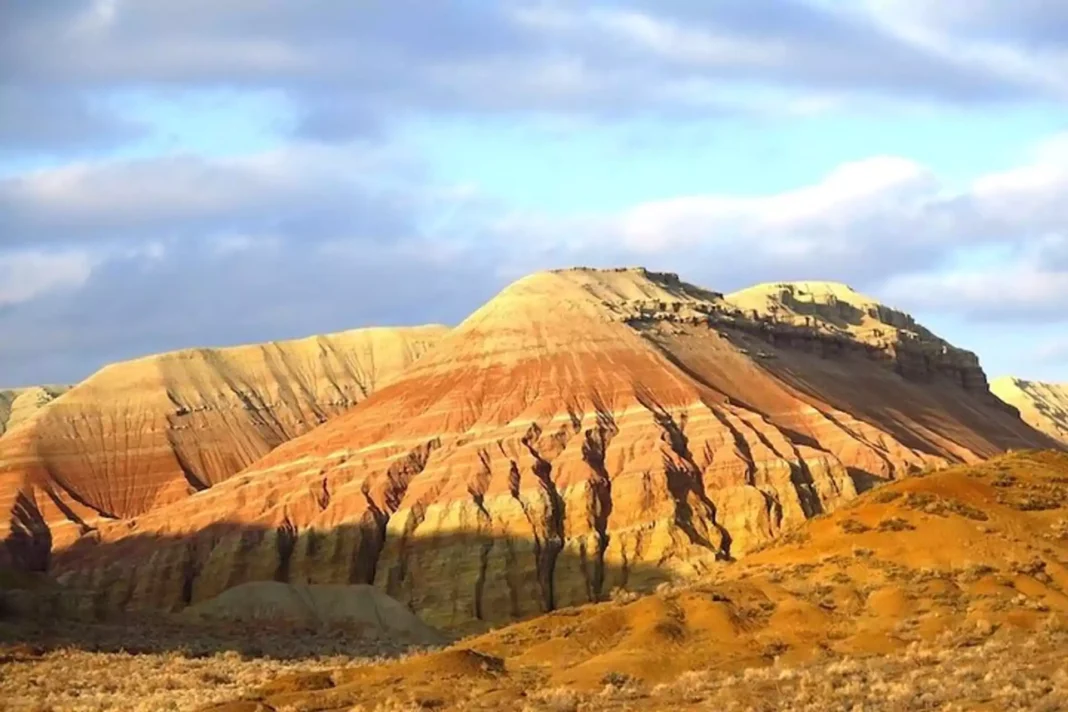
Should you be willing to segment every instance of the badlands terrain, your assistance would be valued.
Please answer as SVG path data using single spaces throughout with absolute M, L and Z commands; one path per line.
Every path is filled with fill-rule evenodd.
M 221 482 L 283 442 L 308 431 L 359 402 L 392 379 L 429 348 L 446 329 L 432 326 L 407 329 L 366 329 L 294 341 L 220 349 L 191 349 L 110 365 L 68 391 L 44 408 L 38 405 L 57 389 L 31 389 L 13 402 L 19 406 L 32 396 L 30 404 L 14 407 L 0 443 L 0 537 L 19 544 L 6 547 L 9 559 L 31 569 L 45 568 L 50 549 L 62 547 L 93 531 L 100 520 L 127 520 Z
M 1068 443 L 1068 384 L 1043 383 L 1010 377 L 1001 377 L 991 383 L 991 390 L 996 396 L 1018 409 L 1024 421 L 1036 429 L 1064 443 Z
M 1034 709 L 1062 698 L 1065 682 L 1052 669 L 1063 645 L 1066 464 L 1063 390 L 1017 381 L 993 394 L 976 355 L 947 343 L 908 316 L 836 283 L 775 283 L 723 295 L 650 270 L 572 269 L 534 274 L 513 284 L 454 328 L 371 329 L 272 345 L 183 351 L 110 366 L 53 400 L 10 410 L 0 447 L 5 639 L 23 641 L 7 653 L 0 697 L 62 709 L 119 709 L 126 694 L 187 710 L 229 698 L 227 709 L 650 709 L 797 702 L 797 709 L 916 709 L 918 693 L 927 709 L 966 698 L 947 688 L 956 668 L 972 670 L 986 709 Z M 132 692 L 107 670 L 177 665 L 175 690 Z M 84 672 L 81 707 L 46 680 L 64 666 Z M 154 645 L 143 647 L 108 626 L 117 615 L 138 621 Z M 451 648 L 386 664 L 373 659 L 459 639 Z M 199 654 L 226 666 L 225 682 L 206 680 Z M 249 649 L 249 632 L 266 628 L 279 644 Z M 328 660 L 286 656 L 285 648 L 336 655 Z M 1026 659 L 1034 669 L 1018 681 L 1022 668 L 992 662 Z M 98 655 L 120 655 L 92 675 Z M 124 662 L 120 649 L 133 647 L 143 655 Z

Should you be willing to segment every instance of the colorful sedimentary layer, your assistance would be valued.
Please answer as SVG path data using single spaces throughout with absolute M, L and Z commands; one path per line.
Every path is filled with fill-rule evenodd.
M 405 603 L 431 625 L 448 628 L 501 622 L 605 596 L 618 585 L 641 590 L 668 576 L 697 575 L 721 559 L 743 555 L 788 527 L 839 506 L 873 484 L 948 463 L 973 463 L 1008 449 L 1051 445 L 990 393 L 975 355 L 953 347 L 903 315 L 835 283 L 773 284 L 726 296 L 684 283 L 675 275 L 636 270 L 574 270 L 534 274 L 512 285 L 445 336 L 398 379 L 339 417 L 273 450 L 224 483 L 122 522 L 104 523 L 74 546 L 53 555 L 53 570 L 69 583 L 99 590 L 102 606 L 135 605 L 179 609 L 247 581 L 269 579 L 306 584 L 373 583 Z

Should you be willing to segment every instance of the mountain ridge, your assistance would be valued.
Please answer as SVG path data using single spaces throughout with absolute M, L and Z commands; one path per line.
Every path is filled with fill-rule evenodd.
M 226 482 L 125 523 L 104 523 L 75 555 L 59 558 L 55 569 L 74 585 L 103 586 L 107 600 L 177 609 L 258 576 L 306 584 L 373 583 L 446 630 L 507 621 L 602 597 L 619 585 L 641 587 L 647 571 L 658 568 L 685 578 L 758 546 L 788 527 L 840 506 L 876 483 L 955 463 L 974 463 L 1008 449 L 1053 446 L 992 395 L 975 354 L 951 346 L 893 310 L 874 307 L 853 291 L 814 296 L 815 308 L 802 308 L 809 287 L 749 291 L 742 301 L 683 282 L 677 275 L 639 270 L 570 270 L 532 274 L 512 284 L 450 331 L 398 378 L 354 408 L 263 456 Z M 162 549 L 132 543 L 116 558 L 111 544 L 137 538 L 174 540 Z M 210 534 L 222 520 L 249 524 L 247 533 Z
M 0 504 L 7 515 L 0 525 L 0 537 L 44 538 L 32 554 L 20 553 L 42 565 L 43 547 L 61 546 L 95 530 L 96 522 L 134 517 L 222 481 L 274 447 L 348 408 L 397 374 L 445 331 L 445 327 L 429 326 L 397 329 L 375 328 L 293 340 L 215 349 L 185 349 L 108 365 L 69 390 L 0 439 Z

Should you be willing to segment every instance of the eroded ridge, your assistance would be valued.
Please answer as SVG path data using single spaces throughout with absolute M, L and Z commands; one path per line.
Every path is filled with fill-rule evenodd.
M 55 570 L 72 583 L 96 588 L 107 604 L 176 607 L 205 600 L 242 581 L 277 578 L 297 583 L 375 583 L 434 625 L 454 629 L 521 618 L 580 602 L 601 600 L 617 586 L 639 591 L 667 578 L 699 576 L 724 559 L 742 556 L 788 527 L 837 508 L 874 484 L 955 462 L 975 462 L 1010 448 L 1048 446 L 1050 442 L 993 399 L 974 355 L 953 348 L 900 313 L 868 302 L 843 286 L 781 285 L 726 297 L 647 270 L 578 270 L 534 274 L 512 285 L 445 336 L 397 380 L 339 417 L 280 446 L 224 483 L 131 520 L 107 524 L 56 556 Z
M 299 340 L 221 349 L 191 349 L 110 365 L 26 418 L 0 439 L 0 537 L 14 543 L 35 540 L 35 546 L 0 546 L 0 553 L 35 568 L 46 566 L 48 551 L 92 533 L 101 521 L 135 517 L 218 484 L 284 442 L 302 434 L 355 405 L 396 376 L 435 343 L 445 327 L 422 327 L 406 329 L 367 329 Z

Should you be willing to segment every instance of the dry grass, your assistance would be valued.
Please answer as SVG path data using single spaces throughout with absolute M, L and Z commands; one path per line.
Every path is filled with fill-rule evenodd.
M 543 689 L 532 693 L 525 712 L 610 712 L 626 710 L 720 710 L 724 712 L 823 712 L 827 710 L 863 710 L 867 712 L 907 712 L 913 710 L 970 710 L 1050 712 L 1068 709 L 1068 672 L 1061 663 L 1068 641 L 1068 636 L 1056 621 L 1038 634 L 993 636 L 989 629 L 945 636 L 929 643 L 915 643 L 899 653 L 867 657 L 833 657 L 797 667 L 778 663 L 734 673 L 719 671 L 696 671 L 684 673 L 674 682 L 646 690 L 608 685 L 599 692 L 582 694 L 566 688 Z
M 7 621 L 0 623 L 0 710 L 25 712 L 186 711 L 241 697 L 281 677 L 295 673 L 326 673 L 361 665 L 384 662 L 401 654 L 396 646 L 352 638 L 341 632 L 292 631 L 151 624 L 126 625 L 67 622 L 54 626 Z
M 336 667 L 336 663 L 315 661 L 288 662 L 262 658 L 247 659 L 237 653 L 225 652 L 202 658 L 191 658 L 181 653 L 136 654 L 90 652 L 68 648 L 4 662 L 0 679 L 0 709 L 42 712 L 98 712 L 121 710 L 152 712 L 167 710 L 195 710 L 212 703 L 241 696 L 282 674 L 298 670 L 328 670 Z

